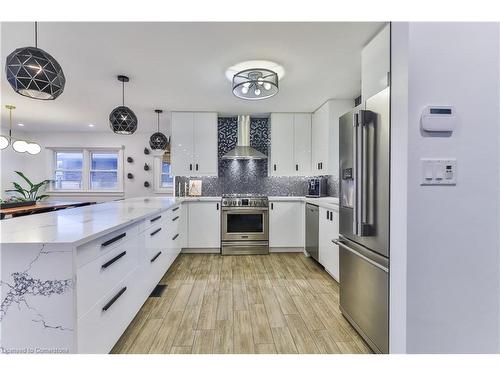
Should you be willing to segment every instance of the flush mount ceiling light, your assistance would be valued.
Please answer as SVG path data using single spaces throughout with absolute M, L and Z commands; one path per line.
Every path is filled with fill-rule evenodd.
M 32 155 L 35 155 L 41 152 L 41 146 L 35 142 L 28 141 L 16 138 L 12 136 L 12 110 L 16 108 L 15 106 L 11 105 L 4 106 L 9 110 L 9 133 L 8 137 L 1 135 L 0 138 L 0 149 L 6 149 L 11 143 L 13 149 L 17 152 L 22 153 L 26 152 Z
M 232 86 L 233 94 L 240 98 L 250 100 L 257 100 L 269 98 L 277 94 L 279 90 L 279 80 L 283 78 L 285 74 L 284 68 L 280 65 L 271 61 L 261 60 L 250 60 L 235 65 L 226 70 L 226 77 L 232 81 Z
M 7 56 L 5 68 L 7 79 L 14 91 L 23 96 L 41 100 L 54 100 L 63 92 L 65 85 L 65 77 L 62 69 L 58 62 L 48 53 L 37 47 L 37 22 L 35 22 L 35 47 L 22 47 L 15 50 Z
M 129 82 L 129 77 L 120 74 L 117 78 L 122 84 L 122 106 L 118 106 L 111 112 L 109 116 L 110 126 L 114 133 L 119 134 L 126 135 L 130 135 L 134 133 L 137 129 L 138 120 L 134 112 L 129 108 L 124 105 L 124 86 L 125 82 Z
M 160 115 L 163 111 L 160 109 L 155 109 L 155 114 L 156 112 L 158 116 L 157 127 L 157 132 L 151 135 L 149 143 L 152 150 L 155 151 L 165 151 L 169 142 L 168 138 L 162 133 L 160 132 L 159 127 L 160 119 Z

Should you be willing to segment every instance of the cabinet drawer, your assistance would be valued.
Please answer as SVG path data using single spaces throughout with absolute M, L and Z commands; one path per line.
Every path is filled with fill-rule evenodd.
M 138 251 L 139 245 L 138 237 L 130 238 L 102 256 L 88 263 L 77 270 L 77 306 L 78 316 L 82 316 L 94 306 L 102 297 L 108 293 L 128 274 L 139 265 Z
M 151 216 L 144 220 L 144 222 L 143 229 L 147 230 L 157 225 L 166 220 L 166 218 L 168 215 L 166 211 Z
M 146 282 L 146 287 L 149 294 L 159 282 L 170 266 L 175 258 L 174 254 L 168 249 L 163 250 L 159 250 L 153 255 L 148 257 L 147 261 L 145 265 L 146 272 L 144 274 L 147 279 Z
M 151 254 L 156 250 L 164 249 L 168 247 L 168 235 L 167 226 L 163 220 L 159 224 L 154 225 L 147 229 L 143 232 L 144 246 L 147 251 Z
M 137 277 L 136 272 L 133 272 L 120 282 L 86 314 L 78 320 L 78 353 L 108 353 L 122 334 L 137 312 L 145 299 L 140 298 L 137 288 L 134 286 L 137 282 Z
M 81 267 L 96 258 L 120 246 L 130 238 L 135 236 L 139 233 L 140 223 L 137 223 L 112 232 L 82 245 L 77 248 L 77 267 Z

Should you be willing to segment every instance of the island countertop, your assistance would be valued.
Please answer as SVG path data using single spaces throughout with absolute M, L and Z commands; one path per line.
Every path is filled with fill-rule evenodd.
M 147 217 L 176 206 L 189 199 L 166 197 L 140 197 L 108 202 L 87 206 L 3 220 L 0 223 L 0 244 L 72 244 L 76 246 L 120 228 L 141 220 Z

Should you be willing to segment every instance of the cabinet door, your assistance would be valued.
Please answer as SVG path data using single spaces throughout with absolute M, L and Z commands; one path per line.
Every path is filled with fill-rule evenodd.
M 328 154 L 329 132 L 329 122 L 328 103 L 326 103 L 313 114 L 312 129 L 312 172 L 316 175 L 327 174 L 328 168 Z
M 298 113 L 294 115 L 294 154 L 295 162 L 293 167 L 294 169 L 295 175 L 306 176 L 311 174 L 311 114 L 304 113 L 304 114 Z
M 390 28 L 388 24 L 363 48 L 361 55 L 362 101 L 365 101 L 374 95 L 386 88 L 389 84 L 390 60 Z
M 276 202 L 270 202 L 269 219 L 269 247 L 288 247 L 293 248 L 300 247 L 304 248 L 304 234 L 305 230 L 304 225 L 304 218 L 305 212 L 303 202 L 286 202 L 278 201 Z
M 171 160 L 172 158 L 171 171 L 172 175 L 177 176 L 188 176 L 193 174 L 193 152 L 194 148 L 193 137 L 193 122 L 194 120 L 193 113 L 183 112 L 172 112 L 172 127 L 171 150 Z
M 320 208 L 319 244 L 319 261 L 325 269 L 335 280 L 339 281 L 339 247 L 331 241 L 338 238 L 339 232 L 338 222 L 339 218 L 338 212 L 335 210 L 331 210 L 324 208 Z
M 270 170 L 270 175 L 277 176 L 289 176 L 295 174 L 294 157 L 294 115 L 290 113 L 273 113 L 271 116 L 271 161 L 269 166 Z
M 220 202 L 188 202 L 188 248 L 219 248 L 221 235 L 220 230 Z
M 201 113 L 194 113 L 194 148 L 193 175 L 217 176 L 218 172 L 217 128 L 217 113 Z

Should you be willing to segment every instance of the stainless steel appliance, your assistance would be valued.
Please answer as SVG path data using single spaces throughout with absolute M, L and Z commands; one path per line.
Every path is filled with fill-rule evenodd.
M 340 199 L 339 239 L 334 241 L 340 247 L 340 308 L 342 312 L 375 352 L 388 353 L 389 347 L 388 313 L 389 305 L 389 179 L 390 124 L 389 119 L 390 92 L 388 88 L 370 98 L 350 112 L 342 116 L 339 123 Z
M 307 197 L 322 197 L 327 195 L 327 180 L 324 178 L 312 178 L 308 180 L 308 192 Z
M 232 195 L 222 197 L 222 233 L 221 237 L 222 251 L 222 255 L 269 254 L 268 210 L 268 197 L 249 195 Z
M 317 261 L 319 261 L 319 210 L 318 206 L 308 203 L 306 205 L 306 230 L 305 247 L 307 252 L 311 257 Z
M 237 143 L 236 147 L 228 152 L 222 156 L 222 159 L 265 159 L 268 157 L 259 151 L 255 149 L 250 146 L 250 124 L 251 120 L 249 115 L 238 115 L 237 126 Z

